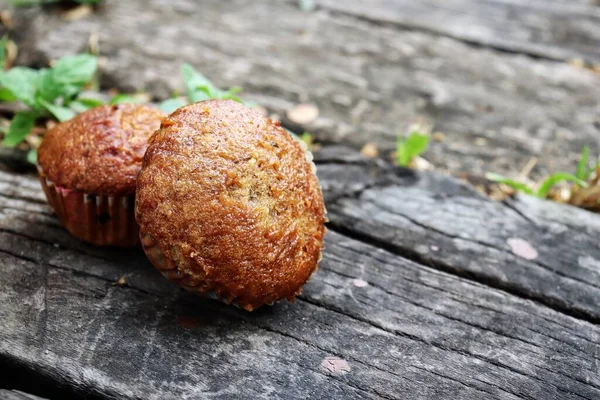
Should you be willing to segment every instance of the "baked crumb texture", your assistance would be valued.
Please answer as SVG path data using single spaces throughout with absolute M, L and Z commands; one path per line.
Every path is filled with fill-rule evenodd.
M 160 126 L 161 119 L 165 116 L 162 112 L 149 106 L 124 104 L 112 106 L 102 106 L 87 111 L 66 122 L 61 123 L 47 133 L 38 152 L 40 180 L 48 201 L 67 230 L 78 239 L 102 246 L 133 246 L 139 243 L 139 230 L 135 221 L 134 208 L 136 181 L 148 143 L 148 139 Z
M 142 244 L 151 261 L 164 275 L 185 287 L 223 300 L 249 310 L 286 298 L 292 301 L 317 267 L 321 252 L 325 220 L 323 199 L 313 167 L 298 143 L 278 124 L 242 104 L 227 100 L 209 100 L 181 108 L 163 120 L 161 127 L 151 139 L 138 180 L 136 203 L 136 217 L 141 229 Z

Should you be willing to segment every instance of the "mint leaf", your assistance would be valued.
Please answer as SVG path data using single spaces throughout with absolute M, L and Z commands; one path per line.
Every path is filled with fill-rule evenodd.
M 0 101 L 9 102 L 16 101 L 17 99 L 12 93 L 11 91 L 5 88 L 1 87 L 0 88 Z
M 199 87 L 198 89 L 188 94 L 188 96 L 190 103 L 195 103 L 197 102 L 215 98 L 213 94 L 208 87 Z
M 79 54 L 79 55 L 63 57 L 56 62 L 52 69 L 53 80 L 64 85 L 73 85 L 81 87 L 91 80 L 97 69 L 97 59 L 95 56 L 87 54 Z
M 32 112 L 17 112 L 11 122 L 7 132 L 2 142 L 3 145 L 9 147 L 14 147 L 23 141 L 27 135 L 31 132 L 36 120 L 37 114 Z
M 66 121 L 74 117 L 77 114 L 69 108 L 52 104 L 43 99 L 39 99 L 40 103 L 47 110 L 51 113 L 61 122 Z
M 42 69 L 38 71 L 39 76 L 35 93 L 38 100 L 40 97 L 49 102 L 53 102 L 60 97 L 65 93 L 66 89 L 69 85 L 61 82 L 57 81 L 54 76 L 54 71 L 49 69 Z
M 184 83 L 186 87 L 187 95 L 191 102 L 196 102 L 191 99 L 194 97 L 194 93 L 199 89 L 205 92 L 210 96 L 207 98 L 211 98 L 210 94 L 216 89 L 212 82 L 203 75 L 197 71 L 190 65 L 190 64 L 186 63 L 181 66 L 181 73 Z
M 100 100 L 96 99 L 88 98 L 78 98 L 77 101 L 78 102 L 82 104 L 88 108 L 91 108 L 104 105 L 104 102 Z
M 83 112 L 95 107 L 105 105 L 102 101 L 95 99 L 84 98 L 80 98 L 76 100 L 69 103 L 69 107 L 76 112 L 79 113 Z
M 143 102 L 139 99 L 135 97 L 124 94 L 118 94 L 110 99 L 109 104 L 112 105 L 128 103 L 141 103 Z
M 160 103 L 159 108 L 163 111 L 169 114 L 173 112 L 177 109 L 186 105 L 187 105 L 187 103 L 184 99 L 180 98 L 172 98 L 164 101 Z
M 14 67 L 10 71 L 0 74 L 0 84 L 12 94 L 17 99 L 34 109 L 36 105 L 35 96 L 35 89 L 39 75 L 38 71 L 23 67 Z

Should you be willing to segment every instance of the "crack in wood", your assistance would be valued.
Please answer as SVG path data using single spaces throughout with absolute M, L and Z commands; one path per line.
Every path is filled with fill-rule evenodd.
M 418 264 L 437 269 L 443 272 L 460 277 L 497 290 L 503 291 L 517 297 L 535 302 L 540 305 L 547 307 L 571 317 L 595 324 L 600 324 L 600 317 L 593 316 L 576 309 L 568 307 L 568 303 L 557 301 L 546 296 L 526 292 L 516 285 L 488 277 L 475 274 L 466 270 L 459 269 L 455 266 L 449 265 L 436 260 L 427 259 L 415 251 L 397 246 L 374 237 L 363 232 L 355 231 L 330 220 L 327 228 L 340 234 L 370 245 L 380 248 L 410 260 Z

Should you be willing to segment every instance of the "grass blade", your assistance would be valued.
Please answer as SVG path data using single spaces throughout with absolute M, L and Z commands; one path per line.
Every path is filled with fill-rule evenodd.
M 504 184 L 518 191 L 523 192 L 529 195 L 535 195 L 534 191 L 530 187 L 525 184 L 502 176 L 494 173 L 489 172 L 485 175 L 488 180 L 499 183 Z
M 583 148 L 580 160 L 577 166 L 576 173 L 576 177 L 579 179 L 584 180 L 588 180 L 586 179 L 590 176 L 587 174 L 587 169 L 589 152 L 589 148 L 586 144 Z
M 548 177 L 542 184 L 536 193 L 537 197 L 543 198 L 547 197 L 548 193 L 553 186 L 561 182 L 565 181 L 572 182 L 582 187 L 587 187 L 588 185 L 586 182 L 573 175 L 569 173 L 562 172 L 558 172 Z

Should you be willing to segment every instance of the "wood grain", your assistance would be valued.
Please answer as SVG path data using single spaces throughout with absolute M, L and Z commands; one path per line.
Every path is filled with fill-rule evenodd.
M 415 2 L 410 0 L 353 0 L 341 2 L 334 0 L 317 0 L 317 4 L 328 9 L 365 18 L 375 22 L 392 24 L 402 28 L 428 31 L 465 41 L 510 52 L 527 54 L 537 57 L 561 60 L 584 59 L 596 63 L 600 62 L 600 29 L 600 8 L 595 1 L 581 0 L 565 2 L 558 0 L 490 0 L 486 1 L 470 0 L 458 0 L 442 1 L 428 0 Z
M 312 131 L 320 141 L 348 143 L 359 149 L 365 142 L 376 142 L 385 158 L 394 150 L 396 137 L 420 117 L 446 136 L 443 142 L 433 144 L 424 156 L 439 168 L 457 175 L 464 172 L 482 176 L 485 171 L 516 175 L 533 156 L 539 158 L 533 176 L 556 170 L 572 171 L 584 144 L 591 146 L 593 155 L 600 152 L 599 94 L 600 75 L 571 65 L 473 45 L 447 36 L 460 27 L 466 35 L 484 35 L 495 40 L 536 47 L 537 30 L 542 30 L 541 43 L 567 36 L 548 47 L 579 52 L 573 42 L 598 50 L 597 31 L 588 26 L 597 20 L 597 7 L 582 0 L 575 2 L 541 2 L 497 0 L 491 1 L 455 0 L 451 2 L 371 1 L 325 1 L 313 12 L 301 12 L 295 1 L 207 0 L 199 7 L 195 1 L 108 0 L 99 12 L 82 20 L 65 21 L 51 9 L 18 10 L 14 16 L 21 63 L 37 65 L 85 49 L 91 32 L 99 35 L 102 64 L 102 87 L 128 91 L 145 90 L 162 99 L 183 88 L 179 72 L 180 64 L 190 62 L 221 87 L 242 86 L 247 99 L 260 103 L 284 118 L 284 122 L 297 131 Z M 299 103 L 315 103 L 321 110 L 317 121 L 298 126 L 285 118 L 285 111 Z M 435 33 L 378 23 L 380 14 L 392 19 L 411 19 L 412 26 L 444 20 Z M 580 41 L 580 29 L 589 34 Z
M 510 205 L 490 202 L 455 180 L 437 175 L 415 175 L 368 160 L 339 146 L 315 155 L 332 222 L 321 267 L 295 304 L 281 303 L 252 314 L 183 292 L 154 270 L 140 251 L 95 248 L 73 240 L 52 216 L 34 179 L 0 172 L 0 287 L 0 319 L 0 365 L 28 367 L 29 373 L 69 387 L 76 393 L 97 398 L 287 398 L 326 397 L 330 398 L 501 399 L 593 399 L 600 396 L 600 380 L 597 373 L 600 344 L 600 328 L 590 322 L 599 311 L 593 304 L 595 274 L 586 275 L 568 260 L 577 255 L 598 255 L 588 241 L 599 223 L 592 214 L 579 214 L 571 208 L 526 198 L 514 200 Z M 518 260 L 501 242 L 514 232 L 533 244 L 546 268 Z M 534 231 L 533 223 L 546 228 L 552 223 L 564 231 L 559 239 L 581 247 L 552 249 L 541 231 Z M 393 202 L 394 212 L 375 211 L 373 206 Z M 504 277 L 504 282 L 487 277 L 492 271 Z M 127 285 L 113 285 L 123 276 Z M 363 231 L 374 220 L 379 226 Z M 339 174 L 341 167 L 355 173 Z M 576 224 L 588 219 L 585 229 Z M 568 286 L 568 278 L 581 286 Z M 576 216 L 564 221 L 567 212 Z M 352 207 L 359 200 L 364 207 Z M 453 232 L 463 226 L 465 233 Z

